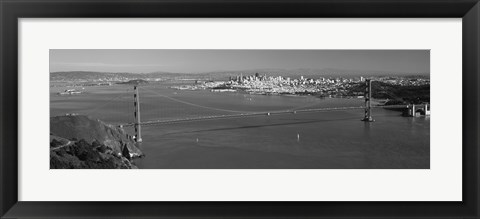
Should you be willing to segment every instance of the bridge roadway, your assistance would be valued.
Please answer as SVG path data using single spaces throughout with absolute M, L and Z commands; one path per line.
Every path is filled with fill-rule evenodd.
M 245 113 L 229 115 L 206 116 L 191 118 L 186 118 L 167 120 L 157 120 L 141 122 L 140 125 L 143 126 L 153 125 L 170 124 L 185 122 L 202 121 L 207 120 L 224 119 L 245 117 L 264 116 L 276 115 L 287 114 L 291 114 L 313 112 L 338 111 L 350 110 L 361 109 L 365 109 L 365 106 L 355 106 L 353 107 L 343 107 L 323 108 L 309 109 L 291 110 L 287 110 L 264 112 L 259 112 Z M 391 108 L 403 108 L 407 109 L 408 105 L 389 105 L 387 106 L 373 106 L 370 108 L 382 108 L 386 109 Z M 120 126 L 127 127 L 134 126 L 136 123 L 129 123 L 125 124 L 121 124 Z M 420 104 L 416 106 L 421 106 Z

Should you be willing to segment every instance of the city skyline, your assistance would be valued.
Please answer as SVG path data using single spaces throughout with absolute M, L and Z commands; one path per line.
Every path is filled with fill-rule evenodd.
M 424 50 L 102 50 L 56 49 L 50 51 L 50 72 L 75 71 L 116 72 L 143 73 L 160 72 L 183 73 L 197 73 L 231 71 L 239 71 L 263 69 L 283 70 L 304 69 L 320 70 L 325 69 L 335 69 L 349 71 L 372 71 L 390 73 L 404 73 L 429 74 L 430 68 L 430 50 Z

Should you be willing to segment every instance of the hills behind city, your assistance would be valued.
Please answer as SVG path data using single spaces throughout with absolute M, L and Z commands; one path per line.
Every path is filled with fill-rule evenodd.
M 219 71 L 211 72 L 189 73 L 164 72 L 160 71 L 155 72 L 143 73 L 113 72 L 80 71 L 50 72 L 50 81 L 112 81 L 136 79 L 199 79 L 222 80 L 242 74 L 247 75 L 258 73 L 262 75 L 292 77 L 298 77 L 302 76 L 311 78 L 326 77 L 353 77 L 386 76 L 412 76 L 429 78 L 429 73 L 421 72 L 417 73 L 399 72 L 373 71 L 366 71 L 348 70 L 328 68 L 322 69 L 314 69 L 304 68 L 291 70 L 279 69 L 256 69 L 237 71 Z

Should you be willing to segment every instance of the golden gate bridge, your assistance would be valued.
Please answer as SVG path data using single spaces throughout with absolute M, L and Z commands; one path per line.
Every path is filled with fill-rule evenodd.
M 364 113 L 361 121 L 368 122 L 373 122 L 372 109 L 377 108 L 390 109 L 405 109 L 405 110 L 409 116 L 415 116 L 418 110 L 422 110 L 426 114 L 430 112 L 429 104 L 411 105 L 372 105 L 372 82 L 370 79 L 366 79 L 365 83 L 366 87 L 364 93 L 364 106 L 346 106 L 332 107 L 312 108 L 302 109 L 301 107 L 290 109 L 274 110 L 255 112 L 250 112 L 237 110 L 223 109 L 201 105 L 186 101 L 181 100 L 154 92 L 150 90 L 145 90 L 147 91 L 179 103 L 210 110 L 222 111 L 225 114 L 217 115 L 211 115 L 182 118 L 164 119 L 150 119 L 143 121 L 141 119 L 141 114 L 139 90 L 137 85 L 134 85 L 134 99 L 133 103 L 134 107 L 134 121 L 128 123 L 118 124 L 119 127 L 134 127 L 134 136 L 131 137 L 137 142 L 142 142 L 142 136 L 141 132 L 142 126 L 160 125 L 182 123 L 199 121 L 225 119 L 261 116 L 274 116 L 287 114 L 308 113 L 321 112 L 338 111 L 355 110 L 364 109 Z

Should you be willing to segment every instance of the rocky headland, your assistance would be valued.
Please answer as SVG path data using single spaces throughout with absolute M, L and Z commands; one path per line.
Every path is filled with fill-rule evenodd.
M 105 123 L 99 120 L 90 118 L 91 117 L 80 115 L 69 115 L 65 116 L 50 117 L 50 168 L 55 169 L 66 168 L 70 168 L 119 169 L 132 169 L 137 167 L 130 161 L 134 158 L 143 156 L 143 154 L 132 139 L 127 137 L 123 129 Z

